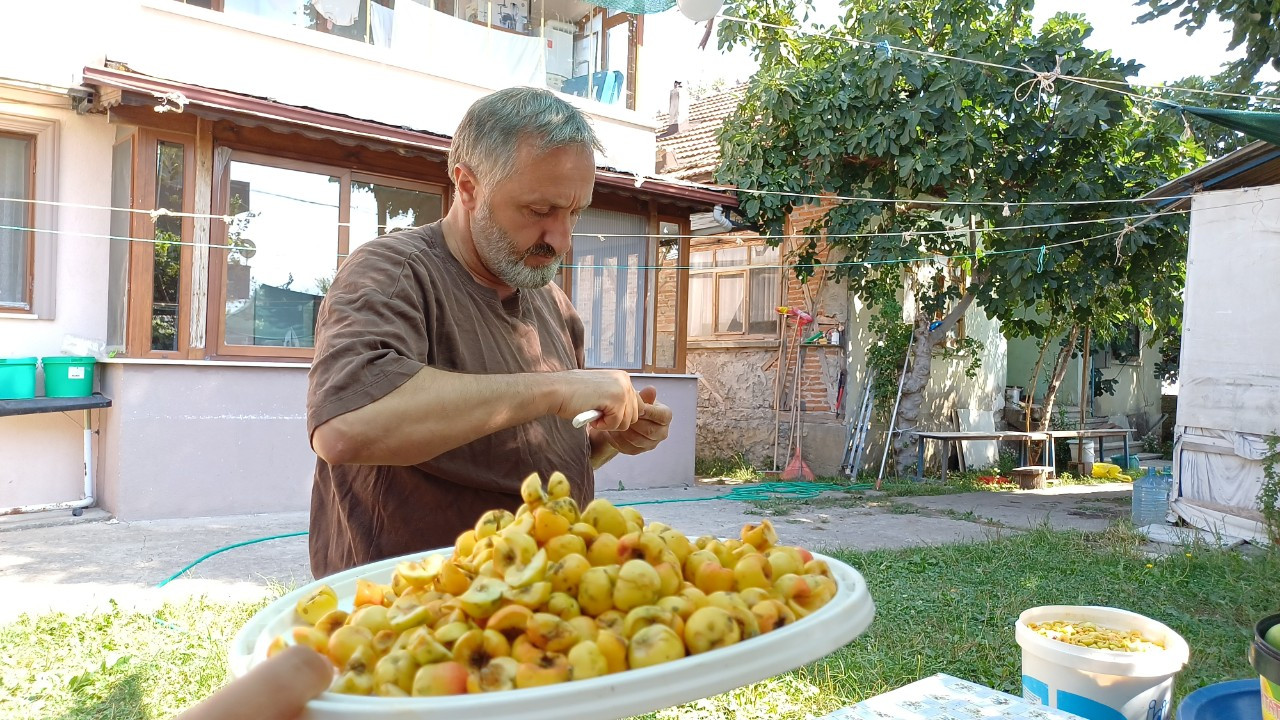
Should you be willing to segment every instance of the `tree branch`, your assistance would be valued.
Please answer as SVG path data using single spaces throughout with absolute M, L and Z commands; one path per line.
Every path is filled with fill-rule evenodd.
M 942 341 L 948 332 L 956 325 L 976 299 L 975 288 L 985 283 L 990 277 L 990 271 L 985 271 L 973 277 L 965 293 L 944 317 L 936 328 L 929 332 L 927 338 L 931 347 Z

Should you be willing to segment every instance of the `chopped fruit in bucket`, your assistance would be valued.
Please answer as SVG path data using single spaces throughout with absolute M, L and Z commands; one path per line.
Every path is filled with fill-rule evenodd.
M 1073 623 L 1067 622 L 1047 622 L 1045 623 L 1027 623 L 1030 629 L 1047 638 L 1091 649 L 1127 652 L 1147 652 L 1164 650 L 1163 644 L 1147 639 L 1136 631 L 1123 631 L 1102 627 L 1090 622 Z
M 523 504 L 517 512 L 490 510 L 458 538 L 452 554 L 399 563 L 388 586 L 359 579 L 351 614 L 338 609 L 335 591 L 322 585 L 297 603 L 298 626 L 276 638 L 267 649 L 270 656 L 294 644 L 308 644 L 326 655 L 336 667 L 332 692 L 397 697 L 491 692 L 560 683 L 656 665 L 743 642 L 806 618 L 834 598 L 838 589 L 827 564 L 803 548 L 782 546 L 769 520 L 744 526 L 739 539 L 690 538 L 659 522 L 646 523 L 640 512 L 597 499 L 581 510 L 570 497 L 567 478 L 555 472 L 544 490 L 536 473 L 525 480 L 521 489 Z

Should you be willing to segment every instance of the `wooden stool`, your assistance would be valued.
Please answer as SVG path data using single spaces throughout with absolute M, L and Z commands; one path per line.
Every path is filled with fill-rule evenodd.
M 1047 485 L 1047 480 L 1049 473 L 1053 472 L 1055 468 L 1051 466 L 1025 466 L 1016 468 L 1011 471 L 1011 475 L 1022 489 L 1044 489 Z

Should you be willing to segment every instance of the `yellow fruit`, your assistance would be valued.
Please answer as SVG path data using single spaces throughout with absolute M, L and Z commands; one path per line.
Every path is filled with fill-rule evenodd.
M 539 549 L 536 541 L 531 535 L 519 533 L 506 536 L 496 536 L 493 541 L 493 559 L 495 570 L 501 575 L 505 575 L 511 568 L 522 568 L 531 562 Z
M 474 529 L 468 529 L 460 534 L 455 542 L 455 556 L 461 558 L 469 557 L 475 549 L 478 540 Z
M 330 687 L 330 691 L 350 695 L 370 695 L 375 687 L 372 674 L 368 672 L 345 671 L 337 677 Z
M 712 552 L 705 550 L 696 550 L 687 556 L 683 564 L 683 577 L 687 580 L 692 581 L 698 569 L 707 562 L 712 562 L 718 565 L 720 562 L 717 556 Z
M 571 526 L 581 520 L 581 515 L 576 502 L 572 498 L 566 497 L 564 498 L 554 499 L 547 504 L 546 508 L 554 512 L 565 519 Z
M 591 567 L 582 577 L 579 585 L 578 600 L 582 612 L 592 616 L 598 616 L 614 607 L 614 581 L 607 567 Z
M 535 613 L 529 623 L 526 633 L 534 645 L 549 652 L 560 653 L 566 652 L 574 645 L 581 640 L 575 627 L 558 616 L 548 613 Z
M 509 524 L 515 519 L 513 514 L 508 510 L 496 509 L 485 512 L 479 519 L 475 527 L 475 533 L 477 540 L 494 535 Z
M 326 635 L 330 635 L 336 630 L 344 625 L 349 617 L 348 613 L 342 610 L 333 610 L 320 618 L 314 628 Z
M 545 581 L 539 581 L 525 587 L 509 587 L 503 594 L 504 600 L 531 609 L 539 608 L 547 602 L 552 594 L 552 583 Z
M 795 622 L 796 616 L 785 603 L 774 598 L 766 598 L 752 605 L 751 612 L 756 617 L 759 629 L 763 634 Z
M 549 477 L 547 485 L 547 493 L 550 498 L 555 499 L 566 499 L 571 497 L 571 484 L 567 477 L 559 471 L 554 471 Z
M 581 609 L 577 600 L 572 596 L 566 593 L 552 593 L 550 597 L 545 604 L 546 612 L 559 616 L 563 619 L 568 620 L 581 615 Z
M 410 587 L 423 588 L 430 587 L 439 573 L 448 558 L 443 554 L 429 555 L 420 562 L 407 561 L 396 564 L 395 577 L 400 578 Z
M 734 588 L 735 580 L 734 573 L 731 569 L 724 567 L 717 562 L 707 561 L 695 569 L 692 578 L 695 585 L 705 593 L 709 594 L 719 591 L 728 591 Z
M 509 566 L 504 572 L 504 580 L 508 586 L 517 588 L 524 587 L 543 580 L 546 574 L 548 563 L 546 552 L 542 549 L 538 549 L 527 563 L 523 565 Z
M 690 654 L 699 654 L 710 650 L 735 644 L 742 639 L 740 628 L 733 615 L 728 611 L 720 607 L 708 606 L 694 612 L 685 624 L 684 631 L 684 641 Z
M 586 640 L 595 640 L 599 632 L 599 626 L 595 619 L 583 615 L 579 615 L 567 619 L 568 624 L 573 627 L 579 638 Z
M 808 575 L 819 575 L 829 578 L 833 577 L 826 561 L 819 559 L 814 559 L 806 563 L 804 567 L 804 573 Z
M 579 521 L 571 525 L 569 532 L 580 537 L 589 545 L 600 535 L 599 531 L 593 526 L 588 523 Z
M 765 519 L 759 525 L 749 524 L 743 526 L 741 533 L 741 538 L 743 542 L 748 544 L 763 552 L 777 544 L 778 538 L 776 531 L 770 521 Z
M 474 629 L 474 625 L 467 622 L 455 621 L 444 625 L 436 630 L 433 635 L 435 640 L 446 645 L 451 645 L 468 632 Z
M 759 554 L 753 554 L 740 558 L 733 568 L 736 589 L 740 592 L 749 588 L 772 589 L 772 567 L 767 558 Z
M 676 614 L 658 605 L 647 605 L 632 609 L 625 617 L 623 624 L 623 633 L 625 637 L 632 638 L 643 628 L 656 624 L 662 624 L 677 630 L 677 622 L 682 627 L 683 623 Z
M 324 616 L 337 608 L 338 601 L 336 592 L 327 585 L 321 585 L 298 600 L 296 604 L 296 612 L 303 621 L 313 625 Z
M 594 541 L 590 543 L 587 558 L 593 566 L 604 566 L 618 563 L 619 555 L 619 542 L 616 536 L 606 533 L 601 533 Z
M 483 577 L 477 579 L 468 590 L 457 598 L 458 605 L 468 616 L 478 619 L 486 618 L 493 614 L 501 605 L 503 600 L 503 594 L 507 589 L 507 585 L 501 581 Z
M 628 666 L 633 669 L 651 666 L 679 659 L 685 656 L 685 643 L 668 625 L 656 624 L 641 629 L 629 640 L 628 651 Z
M 506 606 L 498 610 L 487 619 L 485 629 L 501 632 L 509 638 L 513 638 L 524 633 L 533 614 L 532 608 L 517 604 Z
M 567 555 L 553 563 L 547 570 L 547 577 L 552 585 L 553 591 L 567 593 L 575 597 L 583 576 L 591 567 L 591 561 L 574 552 L 573 555 Z
M 381 605 L 370 605 L 357 609 L 350 617 L 348 621 L 350 625 L 367 628 L 374 635 L 384 630 L 391 630 L 391 625 L 388 618 L 389 610 Z
M 535 662 L 541 655 L 544 651 L 533 643 L 527 634 L 516 637 L 511 646 L 511 657 L 519 663 L 530 662 Z
M 617 508 L 624 518 L 625 521 L 633 524 L 640 528 L 644 526 L 645 522 L 642 514 L 633 507 L 625 507 Z
M 518 667 L 517 661 L 510 657 L 499 657 L 494 659 L 477 672 L 467 674 L 467 692 L 489 692 L 515 689 L 515 680 Z
M 678 595 L 688 600 L 693 605 L 694 609 L 698 609 L 707 605 L 707 594 L 697 587 L 687 582 Z
M 577 644 L 568 652 L 567 656 L 570 672 L 570 679 L 577 680 L 603 676 L 609 673 L 609 667 L 606 657 L 597 644 L 591 640 L 586 640 Z
M 372 646 L 375 653 L 379 658 L 392 650 L 399 634 L 389 628 L 378 632 L 374 636 Z
M 377 661 L 373 673 L 373 679 L 376 686 L 395 685 L 406 693 L 412 691 L 414 684 L 414 679 L 419 667 L 408 651 L 400 650 L 391 652 Z
M 299 627 L 292 628 L 282 635 L 275 637 L 269 645 L 267 651 L 267 656 L 271 657 L 288 648 L 297 645 L 305 645 L 323 654 L 327 652 L 329 638 L 326 634 L 310 627 Z
M 465 570 L 456 562 L 450 561 L 443 566 L 440 573 L 436 578 L 435 589 L 443 593 L 456 596 L 466 592 L 472 582 L 473 576 Z
M 358 608 L 369 605 L 381 605 L 386 604 L 386 593 L 390 590 L 389 586 L 385 586 L 362 579 L 357 579 L 356 591 L 354 599 L 354 608 Z
M 519 663 L 516 671 L 515 684 L 517 688 L 537 687 L 565 682 L 571 678 L 571 670 L 569 662 L 564 654 L 553 652 L 545 652 L 532 662 Z
M 400 636 L 394 648 L 407 651 L 419 666 L 424 666 L 443 662 L 452 659 L 452 653 L 436 639 L 430 629 L 422 625 Z
M 439 696 L 463 694 L 467 691 L 468 671 L 460 664 L 453 661 L 446 661 L 424 665 L 416 672 L 412 685 L 411 692 L 413 696 Z
M 613 605 L 616 609 L 626 612 L 641 606 L 652 605 L 657 602 L 662 586 L 662 580 L 657 571 L 644 560 L 637 559 L 628 561 L 621 566 L 617 580 L 613 590 Z
M 679 562 L 667 551 L 667 555 L 671 555 L 670 562 L 662 562 L 653 566 L 660 579 L 660 588 L 659 593 L 660 597 L 666 597 L 676 595 L 683 585 Z
M 601 534 L 610 534 L 619 538 L 627 533 L 627 522 L 622 512 L 606 499 L 596 498 L 582 512 L 582 521 L 591 525 Z
M 352 657 L 363 650 L 372 653 L 373 634 L 366 628 L 347 625 L 338 629 L 329 637 L 327 653 L 334 665 L 340 668 L 345 668 Z
M 496 537 L 508 537 L 516 534 L 532 536 L 534 524 L 534 518 L 531 510 L 525 513 L 514 517 L 513 521 L 501 529 Z
M 586 542 L 579 536 L 571 534 L 564 534 L 554 538 L 544 546 L 549 560 L 552 564 L 572 555 L 578 555 L 589 566 L 590 562 L 586 560 L 587 548 Z
M 405 594 L 400 596 L 387 612 L 387 620 L 391 629 L 397 632 L 402 632 L 420 625 L 432 625 L 442 613 L 443 600 L 435 600 L 425 603 L 421 603 L 422 597 L 414 594 Z
M 537 506 L 547 501 L 548 497 L 546 493 L 543 489 L 539 475 L 535 472 L 526 477 L 521 486 L 520 491 L 521 497 L 523 501 L 531 506 Z
M 697 609 L 688 598 L 678 595 L 668 595 L 659 599 L 657 605 L 677 615 L 686 620 Z
M 533 514 L 533 537 L 540 543 L 544 545 L 554 539 L 567 534 L 571 524 L 566 518 L 545 507 L 536 509 Z
M 471 672 L 478 672 L 494 658 L 509 657 L 511 650 L 510 643 L 502 633 L 489 629 L 481 630 L 477 628 L 469 631 L 460 637 L 454 644 L 452 652 L 454 661 L 462 665 Z
M 611 609 L 595 617 L 597 624 L 601 630 L 609 630 L 625 638 L 624 629 L 625 614 L 615 609 Z
M 606 660 L 607 667 L 610 674 L 625 671 L 628 667 L 628 643 L 620 634 L 602 628 L 597 635 L 596 643 Z

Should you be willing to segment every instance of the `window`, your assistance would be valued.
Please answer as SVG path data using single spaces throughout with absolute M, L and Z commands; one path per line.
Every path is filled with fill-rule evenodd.
M 677 355 L 680 345 L 677 341 L 681 318 L 680 297 L 680 272 L 681 225 L 677 222 L 661 221 L 659 225 L 659 236 L 656 253 L 652 300 L 649 304 L 654 330 L 652 347 L 647 357 L 649 363 L 656 368 L 673 369 L 679 366 Z
M 32 310 L 33 262 L 35 253 L 34 222 L 34 204 L 20 200 L 34 200 L 35 172 L 35 137 L 0 132 L 0 198 L 13 198 L 0 200 L 0 311 L 28 311 Z
M 593 368 L 641 369 L 644 346 L 646 288 L 650 273 L 642 268 L 648 264 L 648 220 L 644 216 L 587 208 L 577 225 L 572 254 L 574 267 L 571 298 L 584 324 L 586 365 Z
M 777 248 L 760 244 L 756 245 L 730 245 L 690 252 L 689 308 L 689 338 L 706 339 L 736 339 L 776 337 L 778 324 L 776 309 L 781 291 L 780 253 Z
M 228 355 L 276 355 L 306 357 L 314 345 L 315 322 L 320 303 L 328 291 L 342 258 L 364 243 L 385 233 L 438 221 L 443 211 L 443 192 L 437 187 L 356 174 L 341 169 L 234 152 L 229 164 L 226 213 L 234 219 L 227 229 L 222 268 L 218 353 Z
M 176 0 L 185 4 L 231 14 L 247 15 L 274 22 L 312 29 L 324 33 L 382 46 L 390 45 L 394 14 L 394 0 Z

